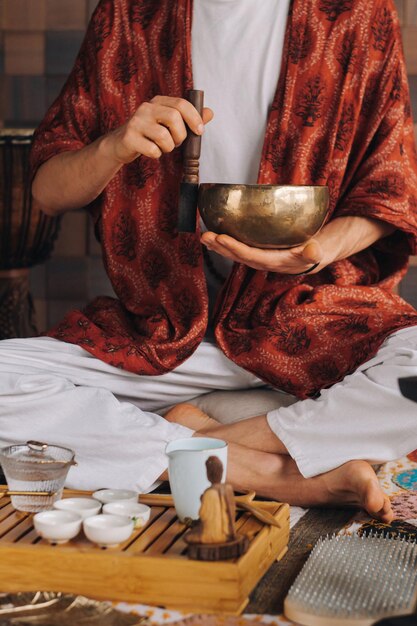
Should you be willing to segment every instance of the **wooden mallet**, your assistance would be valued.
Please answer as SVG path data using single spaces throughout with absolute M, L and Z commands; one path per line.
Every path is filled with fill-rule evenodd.
M 188 133 L 183 145 L 184 157 L 184 163 L 183 176 L 180 189 L 178 216 L 178 232 L 196 232 L 196 224 L 198 193 L 199 173 L 199 160 L 201 148 L 201 136 L 194 133 L 189 129 Z M 189 90 L 187 98 L 201 115 L 203 111 L 204 92 L 200 90 Z

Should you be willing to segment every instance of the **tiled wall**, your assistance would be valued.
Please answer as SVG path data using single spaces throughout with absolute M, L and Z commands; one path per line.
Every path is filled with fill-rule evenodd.
M 1 100 L 0 119 L 5 126 L 20 125 L 28 126 L 36 125 L 43 116 L 46 109 L 57 95 L 71 67 L 82 40 L 89 17 L 98 0 L 1 0 L 0 5 L 0 72 L 1 76 L 0 89 L 5 96 Z
M 57 95 L 71 67 L 83 37 L 88 20 L 98 0 L 0 0 L 0 126 L 29 127 L 37 125 L 49 105 Z M 64 217 L 60 236 L 55 246 L 53 257 L 47 264 L 34 268 L 31 273 L 32 290 L 35 297 L 39 329 L 43 329 L 59 320 L 67 310 L 75 306 L 81 306 L 97 294 L 108 294 L 112 292 L 102 266 L 99 248 L 95 241 L 86 217 L 83 212 L 71 212 Z M 417 0 L 396 0 L 403 27 L 403 37 L 413 103 L 414 117 L 417 122 Z M 401 287 L 401 293 L 417 307 L 417 266 L 413 266 Z
M 34 127 L 40 122 L 46 110 L 58 94 L 71 68 L 82 41 L 89 18 L 99 0 L 0 0 L 0 127 Z M 99 247 L 95 240 L 87 216 L 81 211 L 67 213 L 63 218 L 60 235 L 55 245 L 53 256 L 50 262 L 31 269 L 31 282 L 39 329 L 44 330 L 63 317 L 64 313 L 72 308 L 82 306 L 97 295 L 113 293 L 103 268 Z

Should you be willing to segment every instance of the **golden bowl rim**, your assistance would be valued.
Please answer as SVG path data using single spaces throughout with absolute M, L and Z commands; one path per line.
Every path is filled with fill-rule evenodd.
M 258 188 L 275 189 L 289 188 L 293 189 L 295 188 L 310 189 L 325 189 L 329 190 L 329 185 L 310 185 L 288 184 L 277 185 L 269 184 L 256 184 L 234 183 L 212 183 L 206 182 L 201 184 L 200 182 L 199 187 L 222 187 L 226 188 L 231 187 L 240 187 L 253 188 L 260 189 Z

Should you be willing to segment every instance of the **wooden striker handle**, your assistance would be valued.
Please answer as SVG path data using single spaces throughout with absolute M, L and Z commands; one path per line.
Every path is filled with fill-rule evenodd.
M 198 135 L 188 129 L 187 137 L 184 142 L 184 167 L 183 182 L 188 183 L 198 184 L 199 180 L 199 161 L 201 149 L 201 135 Z M 201 90 L 190 90 L 187 95 L 187 98 L 191 104 L 195 107 L 199 114 L 202 116 L 204 100 L 204 92 Z

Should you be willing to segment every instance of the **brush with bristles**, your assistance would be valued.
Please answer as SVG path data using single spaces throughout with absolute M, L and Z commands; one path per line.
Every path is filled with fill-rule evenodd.
M 391 616 L 412 614 L 417 604 L 417 543 L 403 538 L 391 538 L 373 534 L 365 536 L 354 535 L 350 536 L 342 535 L 322 538 L 318 541 L 303 568 L 290 589 L 284 604 L 284 612 L 286 617 L 304 626 L 370 626 L 380 619 Z

